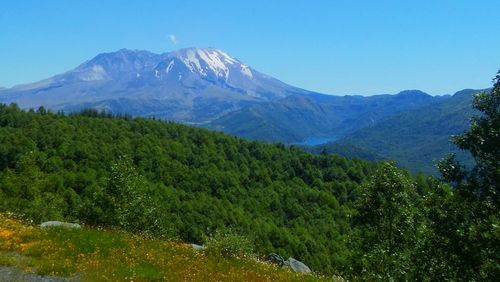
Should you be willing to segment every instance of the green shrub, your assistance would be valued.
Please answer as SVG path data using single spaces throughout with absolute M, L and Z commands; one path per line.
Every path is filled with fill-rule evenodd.
M 205 240 L 206 252 L 210 254 L 223 256 L 224 257 L 231 257 L 235 258 L 250 257 L 253 255 L 253 245 L 251 241 L 247 238 L 243 236 L 236 234 L 233 230 L 227 229 L 229 230 L 217 230 L 213 236 L 209 237 Z

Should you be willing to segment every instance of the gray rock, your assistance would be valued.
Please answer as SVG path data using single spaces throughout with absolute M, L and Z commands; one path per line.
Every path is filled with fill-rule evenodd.
M 270 253 L 270 254 L 264 257 L 264 260 L 271 263 L 275 264 L 281 267 L 284 263 L 284 259 L 279 255 L 275 253 Z
M 311 271 L 309 267 L 300 261 L 297 260 L 291 257 L 283 263 L 283 268 L 286 268 L 291 270 L 295 272 L 304 273 L 310 273 Z
M 39 225 L 42 228 L 46 228 L 59 227 L 63 228 L 78 229 L 82 227 L 80 225 L 75 223 L 71 223 L 56 221 L 46 221 L 48 222 L 44 222 Z
M 206 249 L 206 247 L 201 245 L 193 244 L 191 244 L 192 248 L 198 251 L 202 251 Z

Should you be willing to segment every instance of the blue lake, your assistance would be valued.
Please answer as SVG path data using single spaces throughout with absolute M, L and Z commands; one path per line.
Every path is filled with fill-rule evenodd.
M 337 140 L 337 138 L 333 137 L 310 137 L 312 138 L 307 138 L 307 139 L 301 142 L 296 143 L 292 143 L 295 145 L 310 146 L 314 146 L 330 142 Z

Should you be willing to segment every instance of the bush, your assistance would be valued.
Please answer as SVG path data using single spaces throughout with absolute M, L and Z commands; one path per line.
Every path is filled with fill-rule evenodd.
M 220 255 L 224 257 L 231 257 L 235 258 L 250 257 L 253 255 L 253 245 L 251 241 L 247 238 L 243 236 L 237 234 L 233 231 L 229 229 L 230 230 L 217 230 L 213 236 L 209 237 L 205 240 L 206 252 L 210 254 L 216 255 Z

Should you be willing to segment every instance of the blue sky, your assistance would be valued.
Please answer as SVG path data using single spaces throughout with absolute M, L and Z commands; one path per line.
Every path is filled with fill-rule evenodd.
M 496 0 L 370 1 L 314 1 L 271 1 L 188 1 L 90 1 L 31 1 L 14 0 L 0 2 L 0 86 L 7 86 L 39 80 L 68 70 L 99 53 L 113 51 L 121 48 L 144 49 L 159 53 L 185 47 L 215 47 L 225 51 L 258 70 L 298 87 L 330 94 L 354 94 L 369 95 L 383 93 L 395 93 L 404 89 L 420 89 L 431 94 L 451 93 L 464 88 L 483 88 L 491 86 L 491 79 L 500 67 L 500 15 L 500 1 Z

